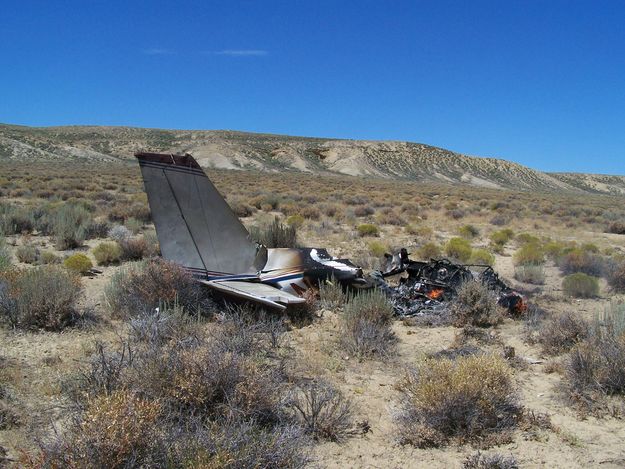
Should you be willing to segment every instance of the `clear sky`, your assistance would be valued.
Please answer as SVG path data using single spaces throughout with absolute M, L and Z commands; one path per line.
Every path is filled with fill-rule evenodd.
M 421 142 L 472 155 L 500 157 L 543 170 L 625 174 L 625 1 L 507 1 L 354 1 L 329 0 L 305 1 L 62 1 L 0 0 L 0 122 L 38 126 L 84 124 L 190 129 L 228 129 L 308 136 Z

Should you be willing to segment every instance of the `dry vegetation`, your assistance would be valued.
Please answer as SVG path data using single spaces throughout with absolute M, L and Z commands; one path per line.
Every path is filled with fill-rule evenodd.
M 380 268 L 384 252 L 406 246 L 414 259 L 447 256 L 466 262 L 490 264 L 528 297 L 531 306 L 523 318 L 507 318 L 487 291 L 467 284 L 450 308 L 448 321 L 433 328 L 395 319 L 386 298 L 378 293 L 349 298 L 333 280 L 326 283 L 299 316 L 281 317 L 257 310 L 228 308 L 216 303 L 178 267 L 158 259 L 158 246 L 137 167 L 126 163 L 81 165 L 0 162 L 0 455 L 0 463 L 16 467 L 289 467 L 421 467 L 619 466 L 625 460 L 623 418 L 625 406 L 625 260 L 622 197 L 510 191 L 348 177 L 210 170 L 209 175 L 256 238 L 274 246 L 322 246 L 338 257 L 348 257 L 367 270 Z

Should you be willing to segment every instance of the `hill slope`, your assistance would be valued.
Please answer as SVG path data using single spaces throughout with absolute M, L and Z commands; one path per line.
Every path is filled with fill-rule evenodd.
M 390 141 L 362 141 L 296 137 L 228 131 L 189 131 L 112 127 L 78 126 L 40 128 L 8 125 L 0 125 L 0 160 L 66 160 L 113 161 L 130 159 L 135 151 L 141 150 L 178 153 L 187 152 L 193 154 L 203 167 L 273 171 L 289 170 L 316 173 L 336 173 L 360 176 L 409 179 L 417 181 L 452 183 L 463 183 L 485 187 L 529 190 L 600 193 L 625 195 L 625 176 L 561 174 L 548 174 L 500 159 L 472 157 L 424 144 Z

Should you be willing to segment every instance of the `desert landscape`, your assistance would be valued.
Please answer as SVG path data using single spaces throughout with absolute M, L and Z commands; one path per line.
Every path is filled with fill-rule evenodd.
M 547 467 L 623 467 L 625 463 L 625 209 L 625 177 L 541 172 L 501 160 L 466 156 L 422 144 L 300 138 L 226 131 L 181 131 L 96 127 L 38 128 L 0 125 L 0 467 L 449 467 L 482 468 Z M 325 247 L 335 257 L 348 258 L 368 273 L 384 268 L 384 254 L 406 248 L 413 259 L 447 258 L 460 263 L 488 264 L 528 301 L 526 310 L 512 315 L 498 306 L 491 292 L 475 283 L 446 304 L 445 315 L 399 318 L 382 292 L 349 296 L 333 283 L 323 284 L 302 309 L 285 314 L 217 302 L 178 267 L 159 260 L 158 242 L 134 152 L 142 150 L 194 155 L 253 236 L 270 247 Z

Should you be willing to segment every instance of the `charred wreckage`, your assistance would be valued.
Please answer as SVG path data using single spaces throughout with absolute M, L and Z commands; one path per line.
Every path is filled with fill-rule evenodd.
M 525 304 L 522 296 L 507 286 L 489 266 L 465 265 L 456 264 L 444 259 L 425 262 L 411 260 L 406 248 L 394 255 L 387 254 L 387 267 L 384 272 L 375 272 L 366 278 L 360 268 L 347 259 L 334 258 L 324 248 L 268 248 L 255 242 L 200 166 L 191 155 L 137 153 L 145 188 L 161 251 L 163 257 L 184 267 L 202 284 L 226 298 L 255 302 L 274 309 L 284 310 L 290 305 L 304 304 L 307 290 L 318 288 L 321 282 L 334 279 L 347 290 L 378 288 L 388 294 L 398 316 L 415 316 L 443 308 L 445 303 L 454 297 L 460 285 L 468 281 L 482 282 L 498 295 L 499 304 L 513 312 L 523 311 Z M 403 275 L 397 287 L 390 286 L 385 279 L 398 274 Z

